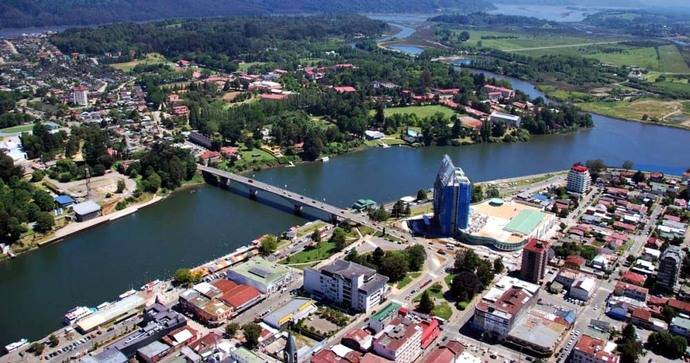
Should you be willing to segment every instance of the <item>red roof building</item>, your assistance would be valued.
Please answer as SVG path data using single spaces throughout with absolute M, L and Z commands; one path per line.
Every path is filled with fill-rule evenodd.
M 313 355 L 311 359 L 311 363 L 360 363 L 361 353 L 353 351 L 348 353 L 345 357 L 339 357 L 336 353 L 329 349 L 323 349 Z
M 580 256 L 576 255 L 571 255 L 565 258 L 565 267 L 573 269 L 578 270 L 583 266 L 586 264 L 586 259 Z
M 421 362 L 424 363 L 454 363 L 456 359 L 460 356 L 465 349 L 464 345 L 459 342 L 451 340 L 446 344 L 435 349 Z
M 335 86 L 337 87 L 333 87 L 335 91 L 342 94 L 343 93 L 352 93 L 356 92 L 356 89 L 354 87 L 350 86 Z
M 606 349 L 607 347 L 606 341 L 586 335 L 582 335 L 573 349 L 573 355 L 571 359 L 574 362 L 608 363 L 617 363 L 620 358 L 611 351 Z
M 627 271 L 623 274 L 622 279 L 622 281 L 635 285 L 639 286 L 643 286 L 646 280 L 646 276 L 632 271 Z
M 422 329 L 421 348 L 425 349 L 439 336 L 440 332 L 440 328 L 437 319 L 428 319 L 430 320 L 425 320 L 420 323 Z
M 366 353 L 360 360 L 360 363 L 393 363 L 393 361 L 384 358 L 374 354 L 370 353 Z
M 287 94 L 279 94 L 271 93 L 269 94 L 261 94 L 260 96 L 260 100 L 263 101 L 280 101 L 285 100 L 287 99 L 289 95 Z

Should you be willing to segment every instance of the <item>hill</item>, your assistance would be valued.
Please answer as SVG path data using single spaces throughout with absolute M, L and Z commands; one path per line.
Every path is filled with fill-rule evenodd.
M 144 21 L 174 18 L 190 18 L 241 15 L 267 15 L 297 13 L 309 13 L 400 12 L 402 8 L 406 12 L 432 12 L 443 9 L 451 9 L 455 11 L 472 12 L 491 9 L 492 5 L 486 0 L 351 0 L 347 1 L 333 0 L 2 0 L 0 4 L 0 28 L 17 28 L 39 26 L 78 25 L 91 25 L 118 22 Z

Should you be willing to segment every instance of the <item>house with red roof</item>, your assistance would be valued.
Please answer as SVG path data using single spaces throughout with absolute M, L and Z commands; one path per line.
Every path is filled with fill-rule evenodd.
M 566 257 L 564 267 L 576 270 L 580 270 L 586 263 L 586 259 L 578 255 L 571 255 Z
M 354 87 L 350 86 L 336 86 L 332 88 L 336 91 L 336 92 L 341 94 L 348 93 L 352 93 L 356 92 L 356 89 Z
M 207 150 L 200 154 L 199 158 L 202 164 L 207 166 L 210 165 L 218 163 L 220 160 L 221 154 L 217 151 Z
M 456 361 L 465 350 L 465 346 L 461 343 L 454 340 L 450 340 L 446 344 L 432 350 L 432 352 L 423 359 L 422 363 L 455 363 Z
M 646 280 L 646 276 L 632 271 L 626 271 L 622 276 L 621 280 L 628 283 L 639 286 L 644 286 L 644 284 Z

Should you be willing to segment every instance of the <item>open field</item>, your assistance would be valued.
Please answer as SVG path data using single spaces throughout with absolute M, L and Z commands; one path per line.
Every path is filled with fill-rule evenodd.
M 578 103 L 577 105 L 585 110 L 607 116 L 631 120 L 652 122 L 665 124 L 671 126 L 690 128 L 690 113 L 688 113 L 688 106 L 686 102 L 676 101 L 666 101 L 654 99 L 642 99 L 630 102 L 626 101 L 605 101 Z
M 258 66 L 264 64 L 264 62 L 249 62 L 247 63 L 243 62 L 238 64 L 238 71 L 243 72 L 247 72 L 250 68 L 254 66 Z
M 456 112 L 446 107 L 437 105 L 430 105 L 428 106 L 417 106 L 397 107 L 389 108 L 385 109 L 384 113 L 386 117 L 388 117 L 397 114 L 401 114 L 405 115 L 414 114 L 419 118 L 425 118 L 433 115 L 437 113 L 442 113 L 446 117 L 450 117 L 456 114 Z
M 33 124 L 24 124 L 26 125 L 21 125 L 0 129 L 0 134 L 12 134 L 19 133 L 28 132 L 32 131 L 33 128 Z
M 334 242 L 323 241 L 318 244 L 315 248 L 310 249 L 306 249 L 285 259 L 284 263 L 290 264 L 303 263 L 317 261 L 325 259 L 333 255 L 336 251 L 336 246 Z
M 481 40 L 483 46 L 508 51 L 524 49 L 559 46 L 568 46 L 602 42 L 616 41 L 618 39 L 592 39 L 585 37 L 555 33 L 537 32 L 532 33 L 521 31 L 509 32 L 477 30 L 468 31 L 471 37 L 467 42 L 474 45 Z
M 144 59 L 140 59 L 122 63 L 117 63 L 111 64 L 111 68 L 112 67 L 121 71 L 125 72 L 129 72 L 138 65 L 161 64 L 166 63 L 167 59 L 163 55 L 156 53 L 148 53 Z

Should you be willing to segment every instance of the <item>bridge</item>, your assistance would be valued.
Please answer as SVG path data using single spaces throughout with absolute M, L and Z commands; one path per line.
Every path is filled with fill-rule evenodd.
M 202 171 L 206 180 L 210 176 L 217 178 L 221 186 L 227 187 L 232 183 L 241 184 L 248 188 L 250 198 L 256 199 L 259 192 L 265 192 L 282 198 L 293 204 L 295 213 L 300 214 L 305 206 L 330 214 L 332 222 L 345 221 L 350 222 L 369 227 L 379 232 L 386 232 L 386 228 L 378 223 L 369 219 L 368 216 L 345 209 L 337 207 L 315 199 L 250 178 L 208 166 L 198 165 L 197 169 Z M 388 231 L 390 235 L 407 241 L 408 237 L 396 231 Z

